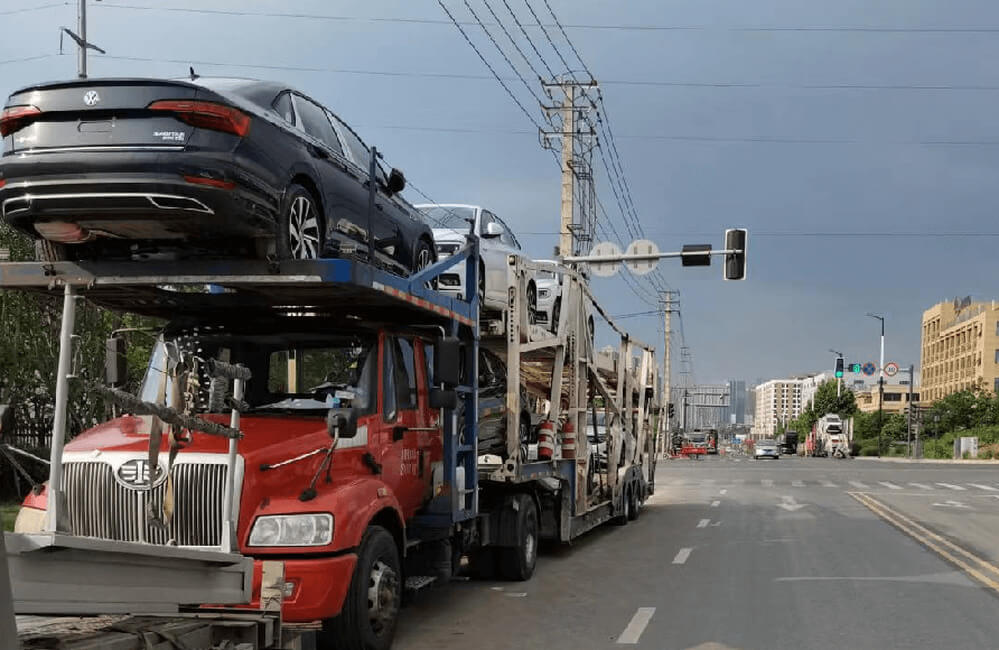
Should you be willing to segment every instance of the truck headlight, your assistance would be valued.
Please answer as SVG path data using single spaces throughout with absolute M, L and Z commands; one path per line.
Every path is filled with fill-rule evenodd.
M 334 521 L 333 515 L 329 513 L 314 513 L 310 514 L 280 515 L 259 516 L 254 522 L 249 539 L 249 546 L 274 546 L 278 547 L 311 546 L 324 546 L 332 541 Z
M 41 533 L 45 522 L 46 511 L 39 509 L 30 507 L 22 506 L 17 514 L 14 525 L 14 532 L 19 533 Z
M 548 298 L 550 295 L 550 290 L 546 289 L 540 289 L 538 293 L 538 297 L 541 298 Z

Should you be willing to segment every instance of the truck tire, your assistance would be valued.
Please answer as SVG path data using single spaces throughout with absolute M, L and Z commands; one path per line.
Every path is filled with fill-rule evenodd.
M 505 579 L 516 581 L 526 581 L 532 577 L 536 564 L 539 534 L 538 512 L 533 499 L 527 495 L 518 495 L 516 499 L 519 506 L 517 514 L 517 546 L 499 548 L 498 562 L 497 567 L 501 576 Z
M 629 509 L 628 516 L 629 520 L 633 521 L 638 519 L 640 514 L 640 506 L 639 502 L 637 484 L 633 484 L 632 488 L 629 491 L 629 503 L 628 507 Z
M 614 517 L 612 521 L 615 525 L 622 526 L 626 525 L 631 518 L 630 512 L 631 494 L 630 486 L 625 486 L 623 495 L 622 496 L 622 500 L 623 510 Z
M 323 621 L 323 629 L 318 638 L 318 648 L 326 650 L 387 650 L 392 644 L 401 601 L 403 577 L 398 549 L 392 535 L 384 527 L 373 525 L 368 528 L 360 544 L 357 563 L 341 612 L 337 617 Z

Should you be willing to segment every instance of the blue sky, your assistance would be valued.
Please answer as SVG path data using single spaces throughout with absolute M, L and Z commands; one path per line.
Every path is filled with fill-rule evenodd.
M 724 227 L 750 228 L 749 281 L 723 283 L 720 267 L 683 269 L 675 262 L 663 262 L 664 277 L 680 293 L 684 328 L 698 381 L 781 376 L 831 366 L 830 346 L 858 361 L 877 360 L 878 324 L 863 314 L 873 310 L 887 315 L 887 360 L 919 364 L 920 315 L 930 304 L 957 296 L 999 297 L 996 285 L 995 173 L 999 157 L 999 67 L 999 4 L 988 0 L 882 0 L 754 0 L 632 0 L 621 2 L 550 0 L 566 31 L 601 85 L 643 230 L 667 251 L 688 243 L 720 243 Z M 380 1 L 90 0 L 90 38 L 115 58 L 92 56 L 90 76 L 180 76 L 192 64 L 199 73 L 286 80 L 334 109 L 434 201 L 482 203 L 504 217 L 535 257 L 550 257 L 558 222 L 561 176 L 550 155 L 539 147 L 532 125 L 494 80 L 375 74 L 371 72 L 489 75 L 452 24 L 325 19 L 315 17 L 448 19 L 434 0 Z M 75 3 L 38 0 L 4 0 L 0 5 L 0 92 L 76 74 L 75 52 L 58 57 L 58 26 L 75 26 Z M 593 288 L 614 314 L 648 310 L 618 279 L 596 280 Z M 639 338 L 662 344 L 655 316 L 626 320 Z M 511 74 L 478 28 L 467 29 L 504 77 Z M 166 10 L 162 8 L 304 14 L 309 17 L 247 16 Z M 621 232 L 625 232 L 609 187 L 601 176 L 599 194 Z M 510 83 L 537 120 L 541 115 L 524 87 Z M 460 21 L 471 18 L 462 0 L 445 0 Z M 683 27 L 669 30 L 593 28 L 611 25 Z M 537 29 L 532 32 L 550 62 L 558 60 Z M 525 21 L 530 18 L 523 0 L 507 0 Z M 482 0 L 468 0 L 480 15 L 488 15 Z M 503 16 L 503 0 L 487 0 Z M 467 129 L 473 132 L 438 132 L 427 128 Z M 530 0 L 542 17 L 543 0 Z

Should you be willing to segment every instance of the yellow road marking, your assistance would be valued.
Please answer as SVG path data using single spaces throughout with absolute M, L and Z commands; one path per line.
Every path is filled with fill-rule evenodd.
M 999 583 L 972 565 L 976 564 L 999 577 L 999 568 L 994 565 L 915 522 L 865 493 L 849 492 L 847 493 L 882 518 L 932 550 L 942 557 L 960 568 L 980 582 L 999 594 Z M 958 555 L 968 559 L 970 563 L 962 559 Z

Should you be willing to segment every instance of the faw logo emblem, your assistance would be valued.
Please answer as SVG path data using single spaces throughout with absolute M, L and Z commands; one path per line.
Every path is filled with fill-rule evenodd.
M 85 105 L 89 106 L 93 106 L 97 105 L 100 101 L 100 96 L 96 90 L 91 90 L 86 92 L 83 98 Z
M 116 476 L 119 482 L 125 486 L 132 489 L 142 489 L 147 487 L 150 475 L 150 466 L 147 460 L 143 459 L 133 459 L 122 464 L 118 469 Z M 166 473 L 162 465 L 156 466 L 156 474 L 153 485 L 154 487 L 162 483 L 166 477 Z

